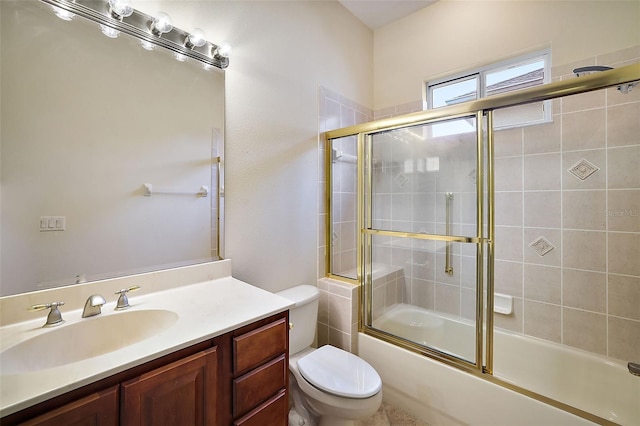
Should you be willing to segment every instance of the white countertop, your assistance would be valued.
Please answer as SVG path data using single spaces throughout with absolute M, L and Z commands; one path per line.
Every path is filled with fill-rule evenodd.
M 176 312 L 178 320 L 167 329 L 147 339 L 115 351 L 88 359 L 57 367 L 39 371 L 19 374 L 5 375 L 0 371 L 0 418 L 35 404 L 141 364 L 225 333 L 276 313 L 286 310 L 293 305 L 293 302 L 229 276 L 148 294 L 131 293 L 128 298 L 132 307 L 125 311 L 114 311 L 115 300 L 102 306 L 103 313 L 95 317 L 81 318 L 82 309 L 71 311 L 61 310 L 66 324 L 50 328 L 41 328 L 47 311 L 43 311 L 36 319 L 8 325 L 1 328 L 0 350 L 5 349 L 31 337 L 82 321 L 90 321 L 95 318 L 138 310 L 161 309 Z M 59 345 L 67 345 L 70 351 L 83 342 L 61 341 Z

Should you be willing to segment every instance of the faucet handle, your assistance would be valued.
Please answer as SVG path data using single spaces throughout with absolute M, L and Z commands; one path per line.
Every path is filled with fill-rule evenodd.
M 64 302 L 59 301 L 57 302 L 53 302 L 46 304 L 41 304 L 33 305 L 26 310 L 31 311 L 38 311 L 50 308 L 51 310 L 48 315 L 46 322 L 42 327 L 49 327 L 59 325 L 64 323 L 62 316 L 58 307 L 64 305 Z
M 115 310 L 123 310 L 129 308 L 130 306 L 127 295 L 128 292 L 132 292 L 140 289 L 140 286 L 135 285 L 130 287 L 117 291 L 113 294 L 119 294 L 119 296 Z

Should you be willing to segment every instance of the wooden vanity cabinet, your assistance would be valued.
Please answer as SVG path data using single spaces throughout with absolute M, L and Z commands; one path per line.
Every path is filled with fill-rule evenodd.
M 181 350 L 54 398 L 0 419 L 0 425 L 45 425 L 50 426 L 71 425 L 84 426 L 139 425 L 160 426 L 164 425 L 251 426 L 286 426 L 288 414 L 288 312 L 285 311 L 212 339 Z

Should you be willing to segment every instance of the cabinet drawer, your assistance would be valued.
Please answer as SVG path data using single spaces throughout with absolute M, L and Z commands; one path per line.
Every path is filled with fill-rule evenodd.
M 285 317 L 276 321 L 254 330 L 233 338 L 233 368 L 234 376 L 236 377 L 287 351 L 287 326 Z
M 286 387 L 286 383 L 288 370 L 286 364 L 285 356 L 281 355 L 280 357 L 249 372 L 239 378 L 234 380 L 233 385 L 233 414 L 234 418 L 243 415 L 268 399 Z
M 288 422 L 288 400 L 286 391 L 283 391 L 261 405 L 240 419 L 235 421 L 233 426 L 286 426 Z

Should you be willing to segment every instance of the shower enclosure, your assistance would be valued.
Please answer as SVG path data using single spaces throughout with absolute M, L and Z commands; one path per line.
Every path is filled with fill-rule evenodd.
M 329 275 L 360 285 L 360 331 L 459 368 L 598 423 L 631 424 L 639 413 L 640 379 L 626 372 L 627 361 L 640 361 L 640 267 L 637 260 L 640 256 L 640 99 L 620 86 L 640 80 L 639 64 L 469 102 L 327 132 L 327 166 L 330 200 L 327 229 Z M 535 375 L 544 371 L 558 373 L 578 360 L 565 357 L 566 348 L 585 361 L 586 371 L 599 362 L 617 368 L 600 372 L 578 371 L 586 383 L 575 392 L 549 382 L 575 382 L 576 377 L 556 375 L 536 383 Z M 531 126 L 512 124 L 550 108 L 553 118 Z M 617 391 L 607 391 L 606 381 Z

